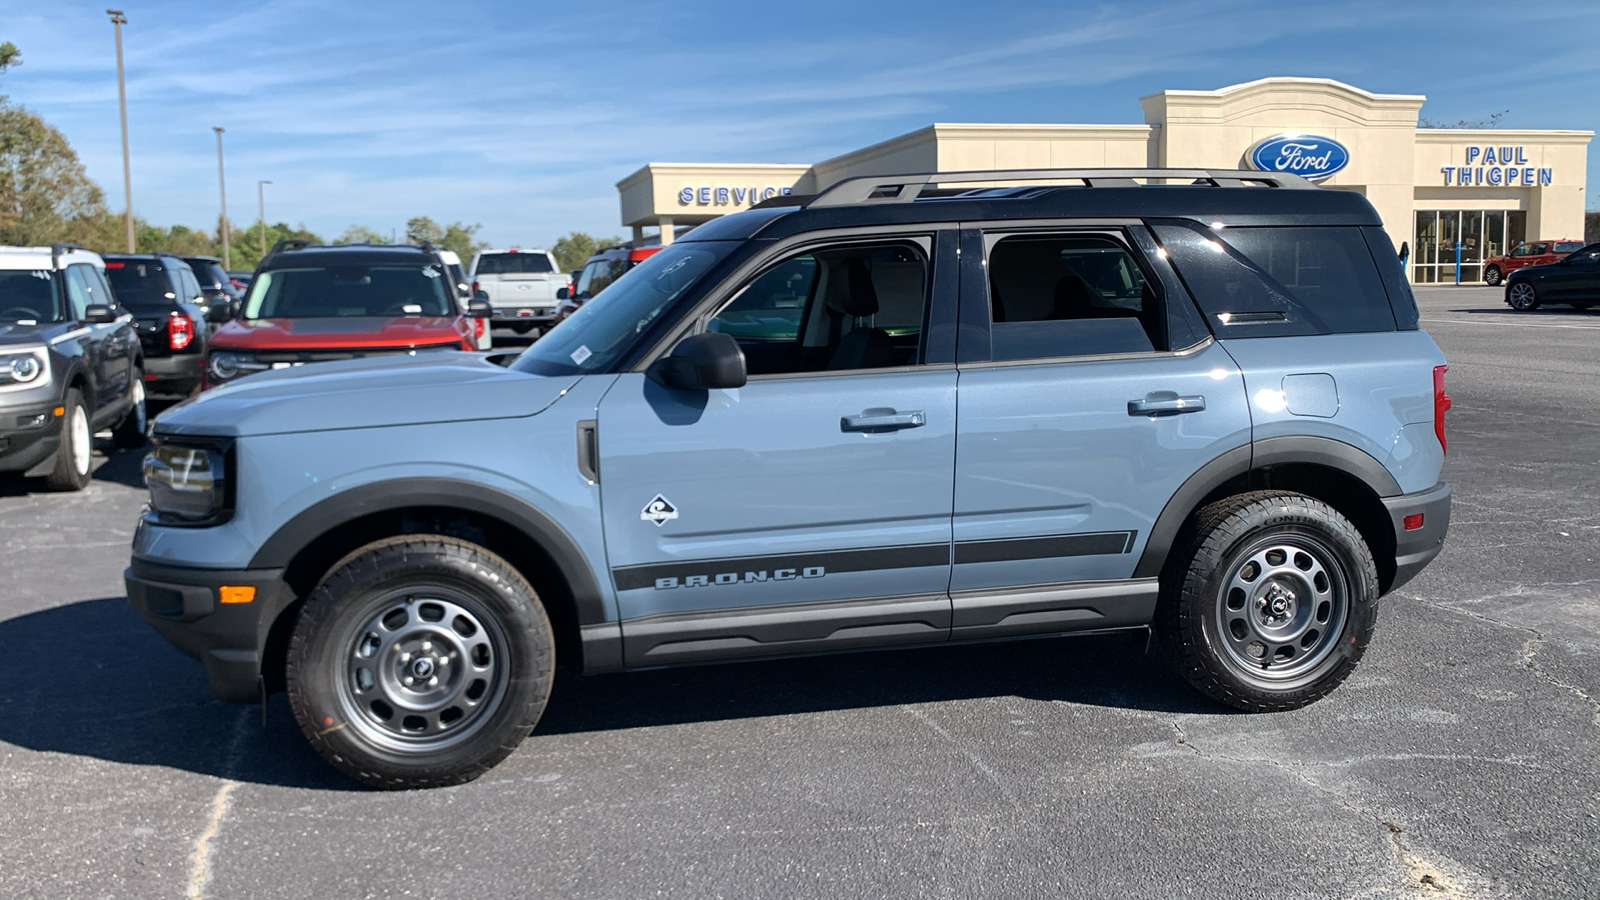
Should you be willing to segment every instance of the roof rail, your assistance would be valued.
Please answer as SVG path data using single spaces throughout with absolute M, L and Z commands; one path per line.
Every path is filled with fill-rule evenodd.
M 265 256 L 271 256 L 282 251 L 303 249 L 310 245 L 309 241 L 302 239 L 281 239 L 277 240 Z
M 68 242 L 59 242 L 51 244 L 52 269 L 59 266 L 60 257 L 73 250 L 78 250 L 88 252 L 87 248 L 80 244 Z
M 1150 181 L 1180 179 L 1216 187 L 1242 187 L 1251 185 L 1295 189 L 1314 189 L 1316 185 L 1298 175 L 1247 170 L 1128 168 L 1124 169 L 1046 169 L 920 173 L 900 175 L 862 176 L 846 179 L 823 190 L 804 204 L 807 208 L 849 205 L 871 202 L 912 202 L 932 183 L 968 183 L 1079 180 L 1084 186 L 1139 187 L 1139 179 Z

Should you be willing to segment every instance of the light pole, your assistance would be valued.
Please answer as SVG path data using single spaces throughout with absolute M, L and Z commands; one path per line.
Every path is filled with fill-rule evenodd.
M 214 125 L 212 130 L 216 133 L 219 175 L 219 191 L 221 199 L 221 213 L 220 234 L 223 252 L 223 266 L 225 270 L 231 268 L 229 225 L 226 208 L 226 193 L 223 160 L 222 137 L 225 129 Z
M 264 258 L 268 250 L 266 242 L 266 224 L 264 210 L 264 185 L 274 183 L 269 180 L 260 180 L 258 183 L 258 208 L 260 219 L 260 229 L 262 253 L 262 257 Z
M 107 13 L 111 18 L 115 31 L 119 96 L 125 189 L 125 228 L 128 253 L 135 252 L 135 237 L 132 213 L 131 179 L 123 57 L 121 33 L 121 26 L 127 23 L 127 19 L 122 10 L 107 9 Z

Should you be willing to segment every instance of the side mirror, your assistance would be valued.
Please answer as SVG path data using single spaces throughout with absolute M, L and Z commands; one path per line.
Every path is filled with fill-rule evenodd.
M 104 324 L 116 321 L 117 316 L 111 306 L 103 304 L 91 304 L 86 307 L 83 321 L 93 324 Z
M 471 295 L 471 299 L 475 301 L 481 301 L 488 303 L 490 299 L 488 292 L 484 290 L 474 290 Z
M 230 300 L 221 299 L 212 303 L 208 308 L 206 318 L 210 324 L 224 324 L 232 318 L 232 304 Z
M 566 300 L 570 299 L 571 293 L 568 288 L 562 287 L 557 290 L 555 296 L 557 300 Z
M 743 387 L 747 382 L 746 360 L 736 340 L 729 335 L 711 332 L 692 336 L 680 341 L 669 355 L 651 364 L 646 373 L 650 379 L 669 387 L 691 390 L 729 389 Z
M 475 297 L 469 301 L 467 307 L 468 315 L 473 318 L 480 319 L 491 318 L 493 315 L 493 306 L 486 300 Z

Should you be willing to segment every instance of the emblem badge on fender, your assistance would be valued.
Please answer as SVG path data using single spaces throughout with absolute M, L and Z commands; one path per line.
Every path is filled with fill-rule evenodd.
M 641 520 L 654 522 L 657 527 L 663 526 L 666 521 L 678 518 L 678 511 L 662 494 L 657 494 L 643 509 L 641 513 Z

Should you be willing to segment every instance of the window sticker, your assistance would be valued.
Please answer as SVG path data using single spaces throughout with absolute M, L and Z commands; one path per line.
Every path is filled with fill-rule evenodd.
M 423 273 L 426 277 L 433 278 L 441 277 L 441 272 L 434 266 L 428 266 L 423 269 Z
M 418 315 L 422 313 L 422 306 L 419 304 L 402 304 L 401 309 L 402 313 L 408 315 Z
M 33 277 L 45 280 L 50 280 L 52 274 L 47 270 L 33 270 L 31 273 Z
M 571 353 L 570 357 L 576 365 L 580 365 L 593 355 L 586 345 L 582 345 Z

